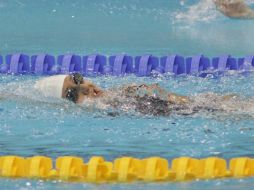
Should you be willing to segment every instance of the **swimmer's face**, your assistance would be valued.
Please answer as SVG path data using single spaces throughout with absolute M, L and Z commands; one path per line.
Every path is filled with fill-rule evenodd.
M 79 103 L 83 102 L 84 98 L 84 95 L 80 89 L 80 86 L 83 82 L 84 84 L 84 79 L 82 77 L 82 80 L 78 82 L 75 79 L 72 75 L 68 75 L 70 76 L 66 76 L 66 77 L 63 84 L 62 94 L 62 98 L 67 99 L 75 103 Z
M 83 79 L 82 75 L 78 74 L 73 74 L 75 75 L 70 75 L 65 78 L 63 85 L 62 94 L 62 98 L 67 99 L 75 103 L 81 103 L 83 102 L 85 98 L 94 98 L 102 96 L 103 92 L 103 91 L 90 82 Z

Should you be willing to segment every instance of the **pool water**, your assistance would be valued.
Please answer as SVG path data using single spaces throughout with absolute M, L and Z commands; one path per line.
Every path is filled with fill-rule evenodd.
M 153 156 L 161 156 L 169 160 L 181 156 L 188 156 L 200 158 L 211 156 L 217 156 L 227 159 L 240 156 L 248 156 L 253 157 L 254 151 L 253 145 L 254 141 L 254 109 L 244 112 L 217 112 L 213 113 L 207 112 L 186 116 L 174 114 L 167 117 L 159 116 L 142 115 L 136 112 L 123 112 L 115 116 L 108 115 L 108 110 L 100 110 L 90 107 L 77 106 L 61 100 L 55 100 L 43 97 L 33 89 L 34 82 L 41 76 L 22 76 L 0 75 L 0 155 L 16 155 L 23 156 L 44 155 L 54 158 L 65 155 L 73 155 L 83 157 L 86 163 L 91 156 L 100 155 L 111 161 L 119 156 L 131 156 L 141 158 Z M 71 1 L 63 0 L 43 0 L 39 1 L 25 0 L 6 1 L 0 1 L 0 21 L 1 25 L 0 38 L 1 54 L 5 55 L 9 53 L 22 52 L 30 55 L 45 52 L 54 55 L 71 52 L 83 55 L 96 52 L 108 55 L 124 52 L 133 55 L 152 53 L 156 55 L 163 55 L 171 53 L 178 53 L 186 56 L 202 53 L 209 56 L 229 53 L 236 56 L 243 56 L 254 52 L 253 21 L 245 20 L 231 20 L 222 16 L 209 0 L 191 0 L 181 3 L 177 0 L 130 0 L 126 1 L 118 0 L 75 0 Z M 254 96 L 253 84 L 254 80 L 254 73 L 227 73 L 223 76 L 210 76 L 206 78 L 202 78 L 191 76 L 182 76 L 176 77 L 169 75 L 140 78 L 133 75 L 122 78 L 109 76 L 89 78 L 105 89 L 132 83 L 157 83 L 167 90 L 184 95 L 197 96 L 201 93 L 212 92 L 220 95 L 227 94 L 239 94 L 243 100 Z M 122 184 L 98 185 L 39 181 L 0 179 L 0 189 L 88 189 L 222 189 L 251 189 L 254 185 L 254 180 L 250 178 L 204 181 L 198 181 L 183 183 L 137 184 L 126 185 Z
M 53 103 L 53 99 L 44 98 L 33 90 L 34 81 L 41 77 L 25 76 L 21 77 L 11 76 L 1 76 L 1 94 L 5 94 L 0 106 L 0 147 L 0 155 L 18 155 L 22 156 L 43 155 L 54 158 L 65 155 L 73 155 L 83 157 L 86 163 L 91 156 L 100 155 L 111 161 L 119 156 L 131 156 L 141 158 L 153 156 L 161 156 L 169 160 L 181 156 L 188 156 L 200 158 L 211 156 L 218 156 L 227 159 L 240 156 L 248 156 L 253 157 L 254 148 L 250 145 L 254 142 L 254 125 L 253 112 L 243 113 L 200 113 L 188 116 L 174 114 L 166 117 L 158 117 L 125 112 L 113 117 L 108 115 L 106 110 L 85 109 L 64 101 L 58 101 Z M 254 95 L 253 86 L 254 75 L 233 74 L 228 76 L 214 78 L 210 78 L 161 76 L 146 78 L 138 78 L 134 76 L 129 76 L 124 78 L 110 77 L 104 77 L 90 78 L 95 82 L 105 88 L 134 82 L 139 83 L 152 83 L 156 82 L 166 89 L 180 94 L 197 96 L 198 93 L 210 91 L 220 94 L 237 94 L 246 99 Z M 209 182 L 195 182 L 195 186 L 202 187 L 207 183 L 216 184 L 231 184 L 224 181 L 213 181 Z M 64 184 L 48 182 L 46 186 L 52 186 L 52 188 L 58 188 Z M 182 185 L 170 184 L 161 184 L 160 188 L 177 187 Z M 69 188 L 76 188 L 87 185 L 76 184 L 69 184 Z M 37 182 L 32 182 L 34 190 L 39 188 Z M 240 179 L 238 186 L 245 185 Z M 12 182 L 0 181 L 4 185 Z M 25 185 L 23 180 L 16 184 Z M 141 185 L 137 184 L 138 188 L 142 189 Z M 109 189 L 117 187 L 110 185 Z M 254 182 L 248 179 L 248 183 Z M 120 188 L 121 184 L 116 186 Z
M 230 20 L 217 12 L 211 0 L 185 0 L 185 4 L 181 5 L 180 0 L 158 0 L 154 1 L 146 0 L 91 0 L 43 0 L 39 1 L 27 0 L 16 0 L 12 1 L 4 0 L 0 0 L 0 21 L 1 25 L 0 36 L 1 36 L 0 45 L 2 54 L 21 52 L 32 54 L 46 52 L 52 54 L 59 54 L 69 52 L 80 54 L 98 53 L 111 54 L 123 52 L 135 55 L 146 53 L 158 54 L 162 55 L 170 53 L 176 53 L 184 55 L 203 54 L 211 56 L 222 54 L 231 54 L 237 56 L 242 56 L 248 54 L 252 54 L 254 48 L 252 32 L 254 28 L 252 20 Z M 253 2 L 249 0 L 247 1 L 252 6 Z

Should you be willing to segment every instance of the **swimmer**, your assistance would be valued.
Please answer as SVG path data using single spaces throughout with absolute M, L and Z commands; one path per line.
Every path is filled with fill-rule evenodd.
M 254 17 L 254 10 L 253 10 L 249 7 L 248 7 L 244 1 L 245 0 L 213 0 L 218 10 L 224 14 L 225 15 L 232 18 L 240 18 L 253 19 Z
M 79 105 L 84 104 L 92 100 L 105 100 L 110 106 L 114 107 L 118 107 L 122 105 L 127 102 L 132 105 L 134 105 L 136 110 L 140 112 L 145 114 L 162 115 L 167 115 L 170 111 L 169 106 L 174 104 L 175 105 L 185 105 L 189 101 L 187 97 L 168 92 L 157 84 L 151 85 L 130 85 L 115 89 L 105 90 L 101 89 L 90 81 L 86 80 L 80 74 L 76 73 L 69 75 L 60 75 L 48 77 L 40 80 L 35 84 L 35 88 L 41 92 L 45 97 L 49 97 L 62 98 L 70 101 L 74 103 Z M 113 98 L 114 97 L 119 97 L 119 99 Z M 117 96 L 113 95 L 117 93 Z
M 234 96 L 219 96 L 219 98 L 210 97 L 206 95 L 202 104 L 195 104 L 195 99 L 169 92 L 161 87 L 157 84 L 149 85 L 144 84 L 140 85 L 135 85 L 137 84 L 123 86 L 119 88 L 114 88 L 105 90 L 97 86 L 90 81 L 84 79 L 82 75 L 77 73 L 69 75 L 58 75 L 45 78 L 36 82 L 35 88 L 46 97 L 52 97 L 66 99 L 78 105 L 85 105 L 92 101 L 99 105 L 101 101 L 113 108 L 121 108 L 129 110 L 128 108 L 132 107 L 140 113 L 144 114 L 168 116 L 173 112 L 176 113 L 192 114 L 203 110 L 212 111 L 217 110 L 222 110 L 221 102 L 230 100 Z M 208 104 L 206 98 L 212 99 L 212 104 Z

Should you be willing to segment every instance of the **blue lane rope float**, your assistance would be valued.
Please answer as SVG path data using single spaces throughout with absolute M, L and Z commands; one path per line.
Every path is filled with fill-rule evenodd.
M 58 68 L 57 73 L 64 74 L 75 72 L 77 72 L 81 71 L 81 57 L 77 55 L 71 54 L 67 54 L 69 55 L 62 55 L 58 56 L 57 60 Z
M 97 54 L 93 54 L 95 55 L 91 55 L 85 56 L 83 58 L 83 69 L 81 69 L 83 74 L 85 75 L 89 75 L 103 73 L 110 73 L 110 71 L 105 71 L 107 60 L 106 56 L 101 55 Z
M 152 70 L 156 70 L 157 67 L 158 69 L 159 63 L 159 59 L 157 57 L 150 55 L 142 55 L 144 56 L 139 56 L 135 57 L 135 64 L 134 73 L 138 76 L 147 76 L 151 74 Z
M 133 58 L 130 56 L 125 55 L 121 54 L 123 55 L 110 56 L 109 59 L 109 64 L 112 69 L 112 74 L 117 76 L 120 75 L 129 74 L 133 72 Z
M 34 179 L 59 180 L 85 182 L 96 183 L 123 182 L 125 183 L 138 181 L 149 182 L 163 182 L 196 180 L 197 179 L 202 180 L 228 178 L 235 178 L 254 177 L 254 159 L 247 157 L 232 158 L 229 162 L 221 158 L 215 157 L 210 157 L 202 159 L 198 159 L 189 157 L 181 157 L 173 159 L 170 163 L 166 158 L 157 157 L 153 157 L 142 159 L 130 157 L 120 157 L 111 162 L 107 161 L 101 156 L 92 156 L 88 162 L 84 162 L 82 158 L 73 156 L 66 156 L 58 157 L 54 162 L 51 158 L 43 156 L 35 156 L 27 158 L 16 156 L 2 156 L 0 159 L 0 177 L 11 178 L 30 178 Z
M 215 71 L 219 73 L 223 73 L 230 70 L 241 71 L 250 71 L 254 69 L 254 55 L 238 58 L 233 57 L 230 55 L 226 55 L 210 58 L 203 55 L 198 55 L 189 57 L 185 57 L 178 55 L 170 55 L 159 57 L 148 54 L 134 57 L 124 54 L 115 55 L 107 57 L 103 55 L 97 54 L 81 56 L 80 55 L 70 54 L 60 55 L 56 57 L 51 55 L 45 54 L 34 55 L 30 56 L 25 54 L 20 53 L 18 54 L 11 54 L 4 57 L 0 55 L 0 73 L 9 74 L 32 74 L 43 75 L 64 74 L 76 72 L 82 73 L 84 75 L 108 75 L 123 76 L 129 74 L 134 74 L 137 76 L 149 76 L 154 71 L 164 74 L 165 73 L 169 73 L 177 75 L 193 75 L 204 76 Z
M 53 68 L 55 64 L 55 57 L 50 55 L 42 54 L 38 55 L 31 56 L 31 65 L 30 72 L 36 74 L 54 74 L 53 69 Z
M 7 55 L 6 58 L 6 68 L 5 66 L 7 73 L 8 71 L 12 73 L 17 73 L 21 74 L 29 72 L 30 68 L 30 62 L 29 57 L 28 55 L 20 54 L 14 54 L 12 55 Z

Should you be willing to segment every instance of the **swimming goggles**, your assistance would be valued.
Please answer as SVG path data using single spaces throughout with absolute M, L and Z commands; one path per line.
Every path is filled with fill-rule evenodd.
M 74 83 L 77 85 L 83 84 L 84 82 L 83 76 L 79 73 L 74 73 L 70 75 L 72 78 Z
M 72 89 L 67 89 L 66 98 L 66 99 L 75 103 L 78 101 L 78 93 L 77 89 L 71 88 Z
M 69 88 L 68 90 L 67 88 L 66 99 L 69 99 L 67 100 L 71 101 L 75 103 L 77 102 L 78 98 L 78 89 L 74 88 Z M 84 81 L 83 76 L 79 73 L 74 73 L 70 75 L 70 76 L 75 84 L 79 86 L 79 85 L 84 83 Z

